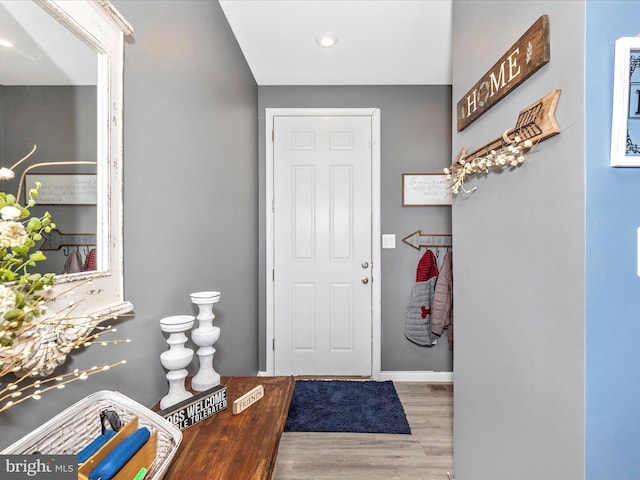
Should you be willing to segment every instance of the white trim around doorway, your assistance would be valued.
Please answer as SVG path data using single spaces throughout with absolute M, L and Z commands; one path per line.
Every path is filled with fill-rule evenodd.
M 381 204 L 381 154 L 380 141 L 381 133 L 379 108 L 265 108 L 265 130 L 266 156 L 265 177 L 266 233 L 265 237 L 266 247 L 266 277 L 265 281 L 266 289 L 266 370 L 260 373 L 266 375 L 274 375 L 275 370 L 273 345 L 274 339 L 273 270 L 274 266 L 273 249 L 273 211 L 271 207 L 274 196 L 273 187 L 273 151 L 272 130 L 275 116 L 372 116 L 372 268 L 372 337 L 371 353 L 372 379 L 379 380 L 381 369 L 381 228 L 380 220 Z

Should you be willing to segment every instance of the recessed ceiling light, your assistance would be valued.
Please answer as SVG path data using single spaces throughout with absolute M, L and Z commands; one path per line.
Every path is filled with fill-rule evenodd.
M 316 38 L 316 42 L 321 46 L 325 48 L 329 48 L 334 46 L 338 41 L 338 39 L 336 35 L 332 33 L 322 33 Z
M 14 47 L 13 43 L 12 43 L 9 41 L 4 39 L 0 39 L 0 46 L 8 47 L 9 48 Z

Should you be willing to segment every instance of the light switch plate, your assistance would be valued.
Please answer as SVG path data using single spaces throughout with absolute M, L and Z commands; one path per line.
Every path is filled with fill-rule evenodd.
M 395 241 L 396 239 L 395 234 L 383 234 L 382 237 L 382 248 L 395 248 Z

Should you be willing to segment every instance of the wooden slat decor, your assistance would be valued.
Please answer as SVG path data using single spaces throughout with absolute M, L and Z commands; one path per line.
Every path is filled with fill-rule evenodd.
M 463 130 L 538 70 L 550 60 L 549 20 L 547 15 L 542 15 L 474 86 L 457 102 L 457 128 L 459 132 Z
M 464 148 L 459 154 L 457 159 L 472 160 L 479 156 L 483 156 L 493 150 L 503 147 L 506 143 L 510 143 L 514 141 L 515 136 L 519 136 L 522 141 L 527 140 L 531 140 L 535 145 L 559 133 L 560 129 L 554 116 L 555 111 L 561 91 L 560 89 L 556 89 L 520 111 L 515 127 L 509 129 L 501 136 L 468 154 Z

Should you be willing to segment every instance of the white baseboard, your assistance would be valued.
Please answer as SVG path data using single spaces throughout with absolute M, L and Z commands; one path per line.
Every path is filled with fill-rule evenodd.
M 416 382 L 439 383 L 453 383 L 453 372 L 416 371 L 380 371 L 379 381 L 389 380 L 403 382 Z M 269 376 L 266 371 L 258 371 L 257 376 L 260 377 Z
M 382 381 L 385 380 L 389 380 L 403 382 L 416 382 L 439 383 L 453 383 L 453 372 L 416 371 L 381 371 L 379 379 Z

